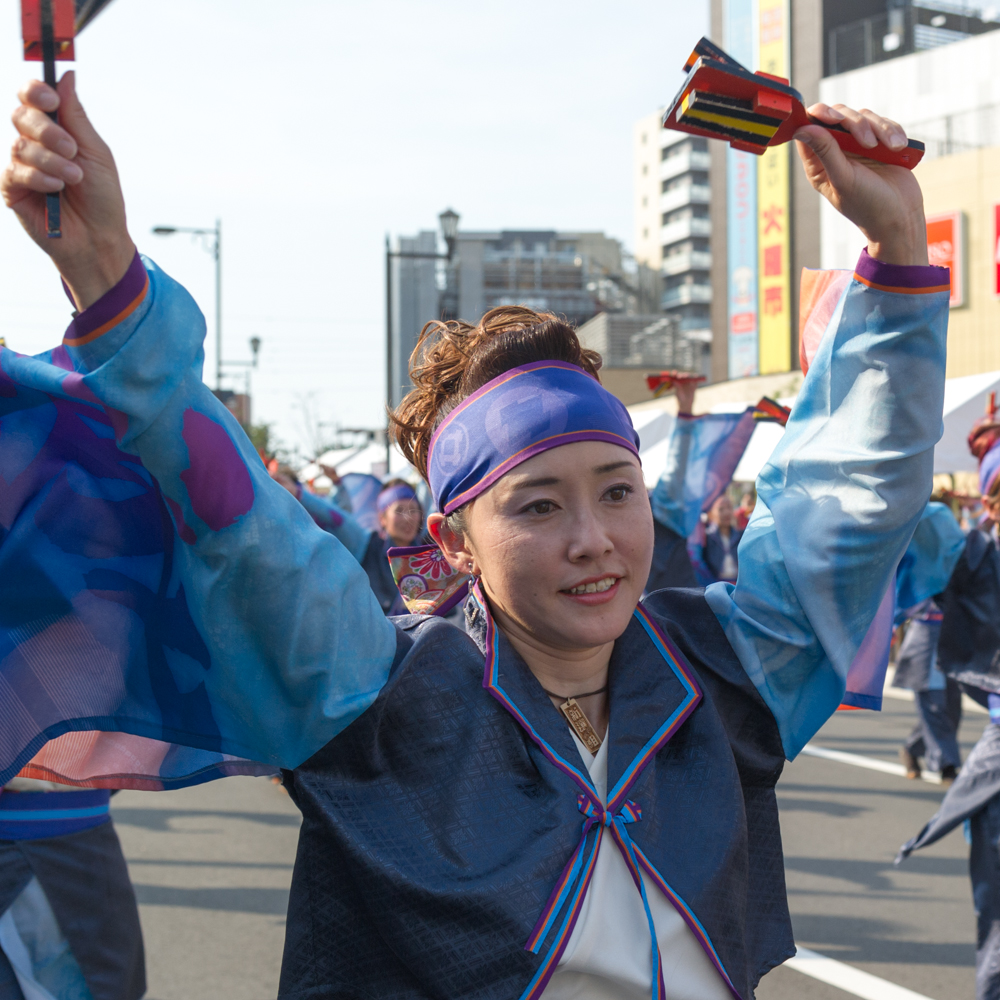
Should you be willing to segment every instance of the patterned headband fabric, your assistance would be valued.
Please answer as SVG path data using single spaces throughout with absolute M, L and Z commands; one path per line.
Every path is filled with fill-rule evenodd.
M 376 504 L 379 514 L 389 507 L 392 503 L 405 500 L 416 499 L 416 494 L 413 488 L 407 484 L 400 483 L 383 490 L 379 493 Z
M 439 510 L 447 515 L 484 492 L 510 470 L 537 454 L 562 445 L 587 440 L 605 441 L 625 448 L 638 456 L 638 439 L 625 406 L 582 369 L 566 362 L 542 361 L 510 369 L 469 396 L 447 415 L 431 439 L 428 462 L 428 480 Z

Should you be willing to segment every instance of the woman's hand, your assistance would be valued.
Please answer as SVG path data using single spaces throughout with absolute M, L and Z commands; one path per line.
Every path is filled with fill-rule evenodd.
M 818 125 L 802 127 L 794 136 L 809 182 L 840 212 L 857 225 L 869 240 L 869 255 L 886 263 L 904 265 L 924 265 L 928 264 L 925 223 L 921 189 L 911 170 L 845 154 L 829 131 Z M 840 104 L 831 107 L 817 103 L 807 110 L 810 115 L 828 124 L 839 124 L 846 128 L 863 147 L 873 148 L 880 142 L 894 151 L 903 148 L 908 141 L 901 126 L 868 110 L 856 111 Z
M 95 131 L 76 95 L 74 72 L 65 73 L 55 90 L 37 80 L 30 81 L 19 91 L 20 104 L 11 117 L 19 135 L 12 148 L 11 161 L 0 178 L 0 190 L 7 206 L 14 210 L 28 234 L 51 257 L 70 290 L 79 309 L 86 309 L 117 284 L 131 264 L 136 249 L 128 234 L 123 197 L 115 164 L 109 148 Z M 45 224 L 45 193 L 61 191 L 61 238 L 47 238 Z M 59 109 L 59 124 L 52 121 L 47 113 Z

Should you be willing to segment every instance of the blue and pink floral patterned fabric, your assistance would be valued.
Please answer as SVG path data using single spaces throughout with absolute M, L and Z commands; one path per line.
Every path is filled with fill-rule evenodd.
M 441 549 L 435 544 L 427 545 L 389 548 L 388 554 L 391 570 L 408 613 L 444 616 L 466 597 L 473 582 L 472 576 L 455 570 L 447 561 Z

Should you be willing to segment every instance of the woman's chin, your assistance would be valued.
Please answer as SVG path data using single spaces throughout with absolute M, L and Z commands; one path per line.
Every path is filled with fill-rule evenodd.
M 550 629 L 554 626 L 570 640 L 572 644 L 594 647 L 616 640 L 626 629 L 636 606 L 637 601 L 632 601 L 629 595 L 620 592 L 612 600 L 588 603 L 579 599 L 571 600 L 560 599 L 546 623 Z M 581 595 L 587 597 L 601 595 Z

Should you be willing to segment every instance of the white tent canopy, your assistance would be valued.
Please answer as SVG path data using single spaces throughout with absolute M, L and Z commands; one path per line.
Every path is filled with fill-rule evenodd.
M 977 470 L 977 461 L 968 451 L 966 440 L 974 421 L 984 414 L 990 392 L 996 392 L 1000 397 L 1000 371 L 945 380 L 944 433 L 934 452 L 934 474 Z M 676 418 L 670 413 L 664 400 L 664 409 L 658 410 L 647 404 L 629 408 L 640 439 L 640 451 L 646 485 L 652 489 L 665 467 L 669 441 Z M 783 435 L 784 429 L 776 423 L 762 422 L 756 428 L 734 475 L 734 482 L 754 481 Z M 758 400 L 737 403 L 724 403 L 711 407 L 710 412 L 738 412 Z M 795 397 L 780 399 L 784 405 L 794 406 Z

